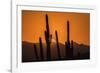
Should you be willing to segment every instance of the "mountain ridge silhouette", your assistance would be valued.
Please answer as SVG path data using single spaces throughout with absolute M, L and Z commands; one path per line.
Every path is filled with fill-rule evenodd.
M 22 41 L 22 62 L 30 62 L 35 60 L 35 56 L 34 51 L 33 44 L 36 44 L 37 48 L 38 55 L 40 55 L 40 48 L 39 43 L 31 43 L 26 41 Z M 86 45 L 82 44 L 79 44 L 75 42 L 73 42 L 73 49 L 74 47 L 73 51 L 74 57 L 75 60 L 80 59 L 89 59 L 90 57 L 90 47 Z M 56 60 L 57 58 L 57 50 L 56 43 L 55 42 L 51 43 L 50 47 L 51 45 L 51 52 L 52 60 Z M 61 56 L 64 61 L 65 58 L 65 45 L 61 43 L 59 43 L 60 50 Z M 43 50 L 44 52 L 43 51 L 45 61 L 46 59 L 46 43 L 41 44 L 43 45 Z M 80 58 L 78 58 L 78 55 L 80 55 Z M 39 57 L 40 59 L 40 56 Z

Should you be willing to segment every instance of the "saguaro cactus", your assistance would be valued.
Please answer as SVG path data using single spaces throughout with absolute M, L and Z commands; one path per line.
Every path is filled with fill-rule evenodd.
M 40 54 L 41 60 L 44 60 L 43 50 L 42 41 L 41 37 L 39 38 L 40 48 Z
M 51 56 L 50 45 L 50 41 L 51 43 L 50 38 L 50 34 L 48 21 L 48 15 L 46 13 L 46 26 L 45 37 L 47 48 L 47 59 L 48 61 L 51 60 Z
M 69 21 L 67 21 L 67 42 L 65 42 L 65 48 L 66 52 L 65 50 L 66 55 L 66 59 L 71 59 L 72 57 L 73 50 L 73 46 L 72 47 L 71 49 L 70 38 L 70 32 Z M 73 42 L 72 40 L 72 46 L 73 44 Z
M 36 44 L 32 45 L 34 46 L 34 49 L 36 60 L 39 60 L 39 58 L 37 50 Z
M 61 59 L 60 48 L 59 46 L 58 35 L 57 31 L 55 31 L 56 38 L 57 50 L 58 55 L 58 59 Z
M 70 47 L 70 32 L 69 21 L 67 21 L 67 41 L 68 45 L 67 45 L 69 49 Z

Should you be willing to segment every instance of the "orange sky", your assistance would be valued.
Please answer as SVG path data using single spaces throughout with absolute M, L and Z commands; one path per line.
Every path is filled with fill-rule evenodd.
M 22 41 L 34 42 L 35 43 L 39 41 L 39 37 L 41 37 L 43 42 L 45 42 L 45 40 L 44 31 L 46 30 L 45 26 L 46 27 L 45 15 L 48 14 L 49 23 L 50 33 L 51 34 L 52 34 L 54 40 L 55 38 L 55 30 L 57 30 L 58 34 L 58 36 L 59 42 L 64 44 L 67 39 L 67 20 L 69 20 L 70 24 L 70 40 L 72 40 L 80 44 L 82 43 L 88 45 L 89 45 L 90 41 L 89 42 L 90 37 L 89 39 L 90 35 L 90 14 L 88 13 L 80 13 L 64 12 L 49 12 L 39 11 L 23 10 L 22 13 Z

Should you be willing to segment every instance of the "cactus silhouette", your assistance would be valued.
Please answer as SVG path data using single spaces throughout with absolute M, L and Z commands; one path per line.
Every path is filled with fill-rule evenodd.
M 46 13 L 46 26 L 45 37 L 47 48 L 47 60 L 50 61 L 51 59 L 51 54 L 50 45 L 51 41 L 49 28 L 48 19 L 48 15 Z
M 68 48 L 70 48 L 70 32 L 69 34 L 70 29 L 69 25 L 69 21 L 67 21 L 67 41 L 68 45 L 67 43 Z
M 44 60 L 43 50 L 42 41 L 41 37 L 39 38 L 40 50 L 40 56 L 41 60 Z
M 59 46 L 58 35 L 57 31 L 55 31 L 56 39 L 56 43 L 58 56 L 58 59 L 61 59 L 60 48 Z
M 66 59 L 73 59 L 73 39 L 70 44 L 70 32 L 69 21 L 67 21 L 67 42 L 65 42 L 65 47 Z
M 37 50 L 36 44 L 32 45 L 34 46 L 34 49 L 36 60 L 39 60 L 39 58 Z

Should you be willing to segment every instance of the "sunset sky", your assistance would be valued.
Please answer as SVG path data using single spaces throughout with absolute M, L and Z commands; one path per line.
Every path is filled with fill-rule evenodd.
M 67 20 L 69 21 L 70 25 L 70 40 L 74 40 L 73 41 L 78 43 L 80 44 L 84 44 L 89 45 L 90 41 L 90 14 L 88 13 L 82 13 L 66 12 L 53 12 L 39 11 L 23 10 L 22 11 L 22 41 L 26 41 L 30 42 L 35 43 L 39 42 L 39 37 L 43 38 L 42 39 L 42 42 L 45 42 L 45 37 L 44 32 L 46 29 L 46 24 L 45 17 L 46 13 L 48 15 L 49 23 L 50 35 L 51 33 L 54 40 L 56 39 L 55 36 L 55 30 L 57 30 L 58 34 L 58 38 L 60 43 L 64 44 L 67 39 Z

